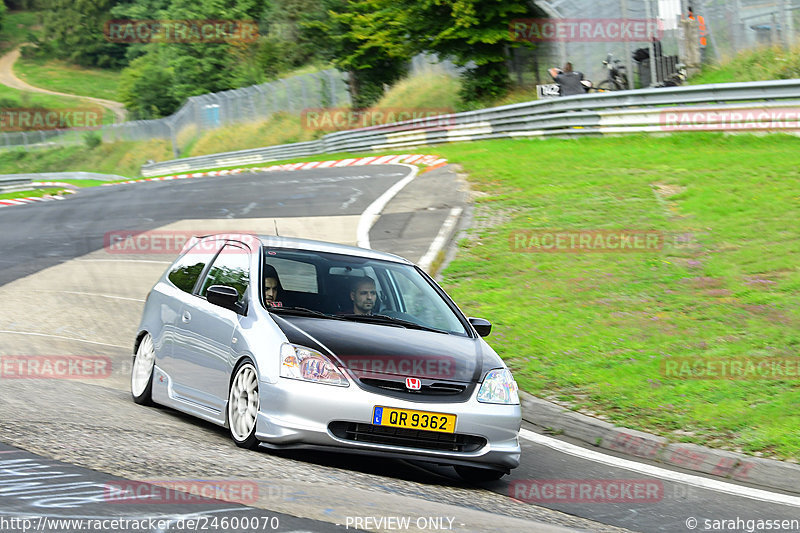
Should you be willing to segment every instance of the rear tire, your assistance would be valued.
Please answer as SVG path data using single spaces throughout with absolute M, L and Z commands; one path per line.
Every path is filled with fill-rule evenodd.
M 155 359 L 155 354 L 153 342 L 149 333 L 144 335 L 139 344 L 133 363 L 131 373 L 131 393 L 134 402 L 141 405 L 153 405 L 152 396 L 153 374 Z
M 236 445 L 242 448 L 254 450 L 258 448 L 259 442 L 256 436 L 256 422 L 260 404 L 259 397 L 257 372 L 251 360 L 244 360 L 235 369 L 229 392 L 227 412 L 227 420 L 231 436 Z
M 466 481 L 476 483 L 480 483 L 494 481 L 498 480 L 505 475 L 504 471 L 482 468 L 458 465 L 457 464 L 454 468 L 457 474 Z
M 606 92 L 612 90 L 612 86 L 611 88 L 610 85 L 608 78 L 598 83 L 593 89 L 598 92 Z

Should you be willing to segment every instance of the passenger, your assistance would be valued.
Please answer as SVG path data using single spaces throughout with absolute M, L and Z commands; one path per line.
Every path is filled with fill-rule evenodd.
M 268 307 L 281 307 L 282 303 L 278 299 L 279 294 L 282 290 L 282 289 L 277 272 L 273 266 L 269 265 L 265 265 L 264 270 L 264 296 L 265 302 Z
M 374 280 L 369 277 L 359 278 L 351 285 L 350 298 L 353 303 L 353 314 L 366 315 L 372 314 L 375 309 L 377 298 L 376 285 Z

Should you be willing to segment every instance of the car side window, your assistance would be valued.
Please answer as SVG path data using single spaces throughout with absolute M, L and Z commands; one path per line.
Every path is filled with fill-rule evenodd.
M 249 250 L 228 242 L 218 255 L 204 280 L 200 294 L 204 298 L 207 290 L 211 285 L 223 285 L 235 288 L 239 294 L 239 303 L 243 300 L 247 288 L 249 284 L 250 266 L 250 255 Z
M 173 284 L 184 292 L 191 293 L 200 275 L 219 249 L 215 242 L 210 243 L 203 241 L 197 243 L 188 250 L 173 264 L 167 277 Z

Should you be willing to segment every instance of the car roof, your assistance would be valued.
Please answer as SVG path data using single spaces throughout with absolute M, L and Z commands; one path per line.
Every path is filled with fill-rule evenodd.
M 240 238 L 244 241 L 252 241 L 254 237 L 259 240 L 263 247 L 314 251 L 339 254 L 407 264 L 414 264 L 410 261 L 397 255 L 365 248 L 323 241 L 299 238 L 270 235 L 257 235 L 246 233 L 230 233 L 226 232 L 218 236 L 230 239 Z M 214 237 L 218 235 L 207 235 L 199 238 Z

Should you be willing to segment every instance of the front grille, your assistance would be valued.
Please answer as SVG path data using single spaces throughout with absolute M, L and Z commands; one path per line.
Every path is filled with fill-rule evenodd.
M 455 395 L 463 393 L 466 389 L 466 385 L 442 382 L 436 382 L 425 384 L 424 382 L 420 390 L 410 391 L 406 388 L 404 380 L 400 381 L 385 379 L 363 378 L 359 381 L 367 385 L 381 389 L 408 392 L 417 394 L 443 396 L 444 395 Z
M 487 444 L 486 438 L 470 435 L 445 433 L 374 425 L 370 424 L 347 422 L 333 422 L 328 425 L 330 431 L 337 437 L 345 440 L 432 450 L 462 452 L 472 452 L 480 449 Z

